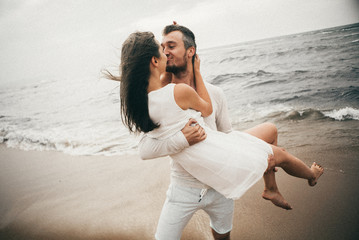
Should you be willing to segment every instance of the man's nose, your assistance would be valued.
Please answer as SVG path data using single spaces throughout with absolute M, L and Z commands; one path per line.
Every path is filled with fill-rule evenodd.
M 164 48 L 164 53 L 168 58 L 169 54 L 168 48 Z

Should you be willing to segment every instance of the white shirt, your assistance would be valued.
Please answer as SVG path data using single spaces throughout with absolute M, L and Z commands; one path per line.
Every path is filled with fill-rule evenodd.
M 168 139 L 162 140 L 151 138 L 145 134 L 140 141 L 138 145 L 140 156 L 144 160 L 165 156 L 177 153 L 181 151 L 189 145 L 185 137 L 181 131 L 180 131 Z M 227 133 L 232 131 L 232 129 L 228 113 L 228 109 L 226 99 L 222 89 L 211 84 L 205 83 L 212 102 L 213 111 L 212 114 L 204 119 L 205 123 L 212 129 Z M 206 186 L 191 175 L 179 164 L 171 159 L 170 166 L 171 164 L 171 181 L 181 185 L 200 188 L 209 188 Z

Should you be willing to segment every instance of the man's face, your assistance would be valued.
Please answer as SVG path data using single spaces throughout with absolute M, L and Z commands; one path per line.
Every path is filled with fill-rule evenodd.
M 166 70 L 167 72 L 171 72 L 175 74 L 179 72 L 185 71 L 187 68 L 187 52 L 184 46 L 183 37 L 182 33 L 179 31 L 173 31 L 163 37 L 162 45 L 165 55 L 166 53 L 167 59 L 167 65 Z

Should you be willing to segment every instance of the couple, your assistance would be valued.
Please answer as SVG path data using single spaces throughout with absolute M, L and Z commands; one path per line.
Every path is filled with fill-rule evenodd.
M 200 62 L 196 52 L 195 36 L 188 28 L 175 24 L 166 26 L 163 32 L 163 41 L 161 45 L 150 32 L 138 32 L 131 34 L 122 46 L 120 78 L 110 75 L 112 79 L 121 81 L 120 91 L 122 120 L 132 132 L 146 132 L 139 145 L 140 153 L 143 160 L 167 155 L 171 155 L 171 182 L 156 231 L 156 239 L 179 239 L 183 230 L 195 211 L 202 209 L 209 215 L 213 235 L 215 239 L 228 239 L 231 231 L 234 206 L 233 199 L 239 198 L 263 176 L 265 187 L 262 197 L 285 209 L 292 209 L 279 192 L 275 180 L 275 166 L 282 167 L 288 174 L 308 180 L 309 186 L 314 186 L 323 172 L 323 168 L 315 163 L 309 168 L 300 160 L 277 146 L 277 130 L 274 125 L 267 123 L 255 127 L 244 132 L 232 131 L 227 111 L 226 101 L 222 90 L 203 81 L 199 70 Z

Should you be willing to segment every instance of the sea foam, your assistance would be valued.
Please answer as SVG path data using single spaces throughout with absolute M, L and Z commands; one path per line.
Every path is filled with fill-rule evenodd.
M 359 120 L 359 109 L 351 108 L 352 107 L 347 107 L 341 109 L 329 111 L 327 112 L 323 112 L 325 116 L 332 118 L 336 120 L 342 121 L 347 120 Z

